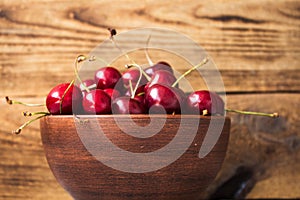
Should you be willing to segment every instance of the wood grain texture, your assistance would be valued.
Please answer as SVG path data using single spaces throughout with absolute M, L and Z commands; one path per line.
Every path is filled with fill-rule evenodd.
M 45 88 L 51 88 L 56 82 L 66 82 L 73 78 L 73 63 L 78 54 L 87 54 L 95 47 L 108 37 L 107 27 L 114 27 L 120 32 L 139 27 L 164 27 L 173 29 L 187 35 L 202 46 L 209 54 L 223 73 L 226 89 L 234 92 L 246 90 L 250 91 L 285 90 L 300 91 L 299 74 L 299 58 L 300 54 L 299 35 L 299 6 L 297 1 L 280 0 L 275 2 L 266 0 L 262 1 L 250 0 L 246 2 L 217 0 L 201 2 L 193 1 L 186 3 L 182 1 L 138 1 L 93 1 L 92 5 L 79 1 L 29 1 L 25 3 L 5 1 L 1 3 L 1 34 L 0 38 L 1 58 L 1 77 L 2 83 L 0 87 L 1 93 L 9 95 L 23 95 L 27 94 L 45 95 Z M 241 81 L 246 82 L 237 88 L 236 83 Z M 245 79 L 246 74 L 250 75 L 250 79 Z M 41 87 L 35 87 L 38 81 Z M 177 70 L 182 70 L 180 65 Z
M 213 59 L 222 74 L 226 90 L 231 94 L 227 96 L 227 106 L 232 108 L 271 112 L 278 111 L 282 117 L 275 121 L 254 117 L 249 117 L 232 114 L 232 128 L 228 155 L 222 172 L 212 189 L 231 175 L 238 165 L 260 165 L 270 173 L 260 179 L 248 198 L 279 197 L 299 197 L 299 151 L 299 114 L 295 111 L 299 108 L 300 70 L 300 3 L 296 0 L 246 0 L 242 1 L 228 0 L 189 1 L 179 0 L 158 1 L 150 0 L 141 1 L 127 0 L 118 1 L 98 0 L 90 2 L 79 0 L 71 1 L 51 0 L 35 1 L 37 0 L 17 1 L 2 0 L 0 4 L 0 98 L 8 95 L 26 102 L 43 102 L 45 96 L 52 87 L 59 83 L 70 81 L 73 77 L 73 66 L 75 57 L 80 54 L 88 54 L 91 50 L 108 37 L 107 27 L 114 27 L 120 32 L 140 27 L 160 27 L 169 28 L 185 34 L 204 48 Z M 9 135 L 10 131 L 16 128 L 26 120 L 19 114 L 27 108 L 17 105 L 12 107 L 0 102 L 0 118 L 1 122 L 0 133 L 0 199 L 10 200 L 21 199 L 72 199 L 58 184 L 46 163 L 39 133 L 39 127 L 37 122 L 30 126 L 19 136 Z M 187 78 L 198 87 L 205 86 L 193 77 L 197 75 L 193 73 Z M 175 64 L 177 60 L 174 64 L 178 71 L 183 72 L 185 67 Z M 159 59 L 152 54 L 154 60 Z

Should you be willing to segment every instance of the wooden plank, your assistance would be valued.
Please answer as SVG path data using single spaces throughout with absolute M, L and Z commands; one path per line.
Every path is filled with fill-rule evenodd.
M 249 91 L 286 90 L 299 91 L 299 59 L 300 54 L 299 35 L 299 1 L 291 1 L 287 4 L 285 0 L 273 2 L 266 0 L 258 2 L 253 0 L 243 2 L 218 0 L 211 2 L 204 2 L 192 1 L 187 4 L 183 4 L 178 1 L 148 1 L 144 2 L 128 1 L 122 3 L 111 1 L 96 1 L 92 4 L 83 4 L 79 1 L 68 2 L 64 1 L 50 1 L 25 3 L 21 1 L 5 1 L 1 3 L 0 66 L 0 77 L 3 82 L 1 86 L 1 92 L 11 95 L 21 95 L 22 91 L 27 90 L 29 94 L 34 92 L 38 95 L 44 95 L 47 90 L 56 83 L 68 81 L 72 76 L 72 70 L 74 59 L 78 54 L 87 54 L 96 46 L 109 36 L 106 27 L 114 27 L 121 32 L 145 25 L 170 28 L 185 34 L 204 47 L 220 69 L 224 78 L 227 90 L 235 92 L 245 90 Z M 250 75 L 251 83 L 239 84 L 244 79 L 246 75 Z M 99 8 L 111 11 L 99 13 Z M 168 40 L 167 36 L 161 35 L 162 40 Z M 40 82 L 40 88 L 35 87 L 36 82 Z M 122 12 L 122 20 L 118 14 Z M 249 12 L 256 13 L 248 16 Z M 232 76 L 236 82 L 231 81 Z M 178 70 L 184 70 L 179 66 Z
M 268 0 L 259 2 L 250 0 L 245 3 L 220 0 L 211 2 L 192 2 L 183 5 L 179 1 L 165 2 L 149 1 L 143 2 L 127 1 L 123 4 L 119 3 L 117 7 L 113 1 L 95 1 L 93 5 L 82 4 L 78 1 L 66 2 L 57 1 L 54 6 L 51 2 L 28 4 L 17 2 L 3 4 L 1 12 L 3 27 L 2 32 L 5 54 L 9 55 L 18 53 L 25 54 L 33 54 L 45 56 L 45 52 L 61 57 L 61 53 L 80 52 L 88 51 L 106 37 L 106 27 L 114 27 L 121 31 L 142 26 L 165 26 L 187 34 L 211 53 L 222 67 L 227 68 L 234 66 L 241 68 L 267 68 L 277 68 L 283 66 L 287 68 L 294 68 L 298 65 L 296 59 L 299 55 L 299 40 L 299 33 L 297 17 L 299 13 L 297 9 L 298 1 L 292 1 L 288 4 L 283 1 L 277 1 L 270 4 Z M 111 11 L 99 14 L 99 8 Z M 17 51 L 12 52 L 10 46 L 17 47 Z M 251 11 L 256 15 L 246 15 Z M 116 13 L 122 13 L 122 21 L 120 17 Z M 40 42 L 43 46 L 37 46 Z M 231 58 L 229 63 L 227 58 Z M 265 7 L 269 9 L 260 9 Z M 47 12 L 43 12 L 46 8 Z
M 284 94 L 254 95 L 232 95 L 228 96 L 227 107 L 237 109 L 267 112 L 271 113 L 276 112 L 280 112 L 280 117 L 275 119 L 262 117 L 241 115 L 233 113 L 228 113 L 232 121 L 231 135 L 226 158 L 218 179 L 215 182 L 210 189 L 211 191 L 230 177 L 239 166 L 244 166 L 252 168 L 255 174 L 252 178 L 253 182 L 257 182 L 252 191 L 248 194 L 247 198 L 294 198 L 300 196 L 299 189 L 298 191 L 300 174 L 298 172 L 300 169 L 299 160 L 300 162 L 300 134 L 299 129 L 300 127 L 297 109 L 300 105 L 299 100 L 300 94 Z
M 300 160 L 299 141 L 299 112 L 295 111 L 299 106 L 300 98 L 299 94 L 249 94 L 247 95 L 227 95 L 227 107 L 234 109 L 241 109 L 266 112 L 279 112 L 281 117 L 277 119 L 273 119 L 261 117 L 239 115 L 234 113 L 230 114 L 232 120 L 232 124 L 230 140 L 228 152 L 222 173 L 217 181 L 213 184 L 211 189 L 230 176 L 239 165 L 258 166 L 270 172 L 261 180 L 249 195 L 253 197 L 299 197 L 297 190 L 289 190 L 289 188 L 295 188 L 299 187 L 299 176 L 298 172 L 300 166 L 296 163 Z M 0 139 L 0 198 L 5 200 L 12 199 L 71 199 L 65 191 L 58 185 L 46 163 L 40 138 L 38 122 L 36 122 L 25 129 L 21 135 L 11 135 L 10 131 L 16 128 L 26 120 L 20 113 L 29 109 L 19 105 L 11 106 L 4 104 L 0 104 L 0 119 L 2 119 Z M 42 98 L 33 98 L 27 97 L 19 100 L 36 103 L 40 102 Z M 285 173 L 285 176 L 278 176 L 277 172 Z M 35 108 L 34 111 L 41 110 L 40 108 Z M 287 182 L 288 180 L 290 184 L 283 184 Z M 289 174 L 294 174 L 292 178 Z
M 15 105 L 11 106 L 1 101 L 0 107 L 1 111 L 0 117 L 1 121 L 0 136 L 0 199 L 8 199 L 6 200 L 18 199 L 72 199 L 61 187 L 54 178 L 48 166 L 42 145 L 39 132 L 39 123 L 35 122 L 24 130 L 23 134 L 17 136 L 12 134 L 10 132 L 29 119 L 24 117 L 23 117 L 21 113 L 29 108 L 19 105 Z M 37 103 L 42 99 L 30 98 L 25 98 L 19 100 Z M 40 108 L 31 108 L 28 110 L 35 111 L 42 110 Z

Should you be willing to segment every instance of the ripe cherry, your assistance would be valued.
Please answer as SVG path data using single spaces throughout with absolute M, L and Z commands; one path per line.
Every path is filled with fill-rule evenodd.
M 112 101 L 113 100 L 121 96 L 121 94 L 118 90 L 110 88 L 107 88 L 103 90 L 111 97 Z
M 157 84 L 162 84 L 168 86 L 172 86 L 174 82 L 176 82 L 177 79 L 176 78 L 171 72 L 164 70 L 157 70 L 159 71 L 155 71 L 151 78 L 151 79 L 146 85 L 144 90 L 147 91 L 147 89 L 153 85 L 159 83 Z
M 149 109 L 151 109 L 151 113 L 162 113 L 166 112 L 167 114 L 171 114 L 175 113 L 177 114 L 181 113 L 181 106 L 183 106 L 184 102 L 184 94 L 180 89 L 169 86 L 159 84 L 155 84 L 148 88 L 146 92 L 145 100 L 147 104 Z
M 111 113 L 111 97 L 104 91 L 100 89 L 95 89 L 86 94 L 83 99 L 82 104 L 84 111 L 89 114 L 107 114 Z
M 80 89 L 72 84 L 68 83 L 64 83 L 56 86 L 51 90 L 47 96 L 46 101 L 46 105 L 49 112 L 54 115 L 61 114 L 71 114 L 80 110 L 81 109 L 82 93 Z
M 137 69 L 129 69 L 127 70 L 122 74 L 122 78 L 124 86 L 127 88 L 131 87 L 130 86 L 130 80 L 131 82 L 132 88 L 133 86 L 134 88 L 137 83 L 139 79 L 140 75 L 141 72 Z M 143 85 L 147 83 L 147 80 L 145 76 L 142 76 L 140 81 L 139 85 Z
M 136 67 L 137 69 L 133 71 L 134 70 L 128 70 L 128 72 L 135 72 L 133 73 L 129 73 L 127 79 L 125 75 L 125 81 L 128 81 L 129 84 L 126 92 L 124 97 L 117 98 L 114 102 L 112 108 L 114 113 L 121 114 L 141 114 L 146 113 L 147 109 L 145 107 L 144 94 L 144 88 L 148 78 L 149 78 L 147 74 L 145 74 L 140 65 L 134 64 L 130 64 L 132 65 L 126 65 L 127 68 Z M 134 81 L 133 83 L 132 85 L 132 81 Z
M 207 57 L 197 65 L 193 67 L 180 76 L 178 79 L 174 79 L 174 75 L 163 70 L 155 71 L 153 79 L 156 83 L 152 85 L 150 84 L 145 86 L 145 91 L 146 93 L 145 100 L 151 112 L 157 113 L 155 112 L 161 113 L 164 109 L 167 114 L 175 113 L 182 113 L 180 112 L 186 113 L 184 105 L 185 103 L 185 96 L 182 90 L 176 88 L 178 82 L 192 71 L 202 66 L 208 62 Z M 155 76 L 156 72 L 158 75 L 156 79 Z M 163 83 L 164 85 L 160 84 Z
M 95 73 L 95 81 L 97 85 L 97 89 L 103 89 L 110 88 L 114 88 L 119 81 L 122 81 L 121 77 L 123 76 L 121 74 L 116 68 L 108 66 L 98 69 Z M 122 84 L 117 84 L 120 85 L 124 85 Z
M 164 61 L 161 61 L 159 62 L 154 65 L 149 67 L 144 70 L 146 74 L 150 76 L 150 77 L 153 76 L 154 73 L 159 70 L 164 70 L 168 71 L 173 74 L 173 70 L 169 63 L 168 63 Z
M 87 79 L 83 81 L 82 82 L 79 86 L 79 87 L 82 91 L 86 91 L 86 88 L 92 89 L 90 87 L 96 86 L 96 84 L 95 80 L 91 79 Z
M 147 109 L 147 105 L 145 99 L 145 93 L 140 93 L 137 95 L 135 95 L 133 99 L 137 100 L 141 105 L 145 107 L 146 111 Z
M 79 86 L 80 90 L 81 89 L 83 97 L 91 90 L 96 88 L 96 84 L 94 80 L 92 79 L 87 79 L 83 81 L 82 81 Z
M 138 100 L 131 98 L 127 96 L 123 96 L 118 98 L 113 101 L 112 108 L 112 113 L 115 114 L 142 114 L 146 113 L 146 110 L 143 104 L 141 104 Z
M 221 97 L 217 94 L 213 92 L 205 90 L 200 90 L 202 91 L 196 91 L 190 94 L 187 98 L 186 102 L 187 108 L 187 112 L 191 114 L 211 115 L 215 115 L 219 114 L 220 115 L 224 115 L 225 110 L 224 106 L 224 102 Z
M 129 89 L 125 92 L 125 96 L 128 96 L 138 101 L 143 105 L 145 106 L 145 93 L 144 91 L 145 85 L 140 85 L 142 86 L 138 87 L 135 93 L 135 95 L 132 95 L 131 89 Z
M 140 85 L 142 86 L 139 86 L 135 92 L 135 95 L 140 95 L 141 93 L 145 93 L 144 92 L 145 85 Z M 132 92 L 130 88 L 128 89 L 127 89 L 126 93 L 125 91 L 125 96 L 132 96 Z

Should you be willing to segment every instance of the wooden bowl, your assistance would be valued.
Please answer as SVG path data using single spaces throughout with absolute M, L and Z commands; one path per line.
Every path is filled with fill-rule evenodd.
M 151 119 L 148 115 L 134 115 L 128 116 L 120 115 L 100 115 L 98 116 L 83 116 L 80 121 L 72 116 L 48 116 L 40 120 L 42 141 L 48 163 L 54 175 L 59 183 L 71 194 L 73 198 L 81 200 L 102 199 L 112 200 L 117 199 L 173 199 L 191 200 L 201 198 L 205 190 L 214 179 L 220 169 L 226 153 L 229 138 L 230 128 L 230 119 L 227 117 L 208 117 L 192 115 L 153 115 Z M 87 143 L 94 144 L 98 143 L 95 133 L 99 132 L 99 124 L 104 134 L 113 144 L 128 153 L 139 154 L 144 154 L 145 161 L 153 161 L 153 167 L 151 164 L 145 168 L 143 161 L 135 163 L 129 163 L 126 157 L 124 161 L 111 152 L 111 156 L 107 156 L 106 160 L 120 160 L 121 163 L 116 168 L 103 163 L 93 152 L 97 148 L 108 153 L 113 150 L 96 145 L 87 147 Z M 193 127 L 197 130 L 194 137 L 186 148 L 178 158 L 168 165 L 154 169 L 158 165 L 169 158 L 168 154 L 159 157 L 160 161 L 155 158 L 147 157 L 149 153 L 162 149 L 173 141 L 178 133 L 179 127 L 186 134 L 186 138 L 189 138 Z M 128 119 L 132 119 L 138 126 L 147 126 L 152 119 L 158 120 L 166 120 L 160 132 L 150 137 L 141 138 L 126 134 L 118 127 L 126 127 L 131 129 Z M 199 158 L 199 149 L 211 144 L 208 143 L 204 144 L 203 140 L 210 124 L 222 124 L 220 136 L 211 151 L 203 158 Z M 127 165 L 137 166 L 132 172 Z M 176 152 L 176 148 L 171 148 L 171 151 Z M 127 167 L 122 170 L 123 165 Z

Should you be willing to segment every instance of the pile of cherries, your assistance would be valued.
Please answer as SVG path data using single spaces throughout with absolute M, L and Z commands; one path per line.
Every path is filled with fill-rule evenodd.
M 95 57 L 78 56 L 75 63 L 75 74 L 79 84 L 76 85 L 74 80 L 69 83 L 63 83 L 56 86 L 48 93 L 46 100 L 46 106 L 49 112 L 37 112 L 33 113 L 27 112 L 23 112 L 24 116 L 30 116 L 37 115 L 37 117 L 26 122 L 12 133 L 20 134 L 21 130 L 32 122 L 47 115 L 93 114 L 99 115 L 106 114 L 178 114 L 215 115 L 224 115 L 225 111 L 272 117 L 278 117 L 277 113 L 270 114 L 265 113 L 225 109 L 223 100 L 217 93 L 206 90 L 200 90 L 187 94 L 179 88 L 179 81 L 194 70 L 206 64 L 209 60 L 206 58 L 200 63 L 187 71 L 178 78 L 175 77 L 172 67 L 166 61 L 160 61 L 153 65 L 146 50 L 146 54 L 150 66 L 144 69 L 133 61 L 126 55 L 133 63 L 126 65 L 126 71 L 121 73 L 116 67 L 110 66 L 99 68 L 91 79 L 81 80 L 78 73 L 78 64 L 84 62 L 94 61 Z M 44 104 L 28 104 L 6 98 L 7 103 L 12 104 L 22 104 L 28 106 L 44 106 Z M 114 29 L 110 29 L 111 36 L 111 40 L 120 51 L 122 51 L 112 37 L 117 33 Z
M 215 93 L 204 90 L 196 91 L 188 95 L 183 92 L 178 86 L 179 79 L 183 77 L 176 78 L 171 67 L 167 62 L 161 61 L 145 69 L 143 69 L 136 64 L 129 65 L 127 70 L 122 73 L 116 68 L 111 66 L 102 67 L 96 71 L 93 79 L 88 79 L 81 82 L 79 86 L 68 83 L 59 84 L 52 89 L 48 95 L 46 101 L 46 105 L 50 114 L 54 115 L 61 114 L 65 115 L 74 113 L 79 114 L 158 114 L 162 113 L 171 114 L 192 114 L 215 115 L 224 115 L 224 103 L 220 96 Z M 79 56 L 77 60 L 79 61 L 87 60 L 86 56 Z M 194 68 L 196 68 L 208 62 L 208 59 L 204 59 L 202 63 Z

